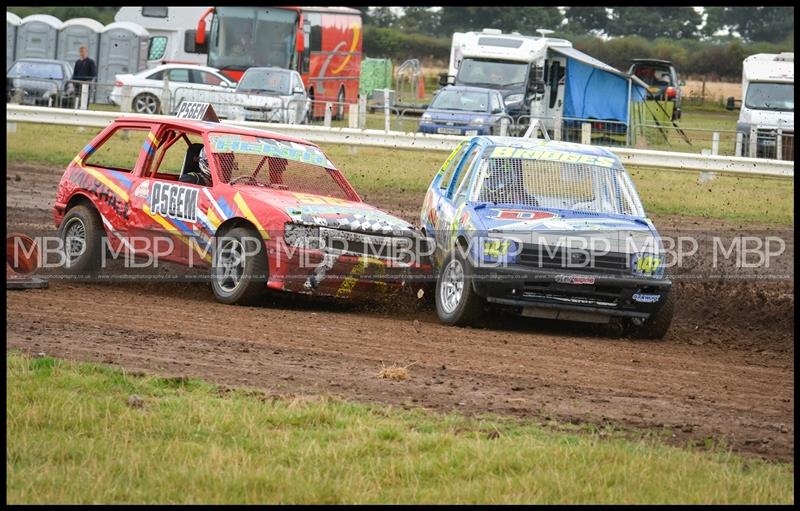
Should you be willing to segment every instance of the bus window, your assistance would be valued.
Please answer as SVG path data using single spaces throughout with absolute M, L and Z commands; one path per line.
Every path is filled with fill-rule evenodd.
M 322 16 L 318 13 L 308 13 L 307 15 L 310 22 L 310 51 L 322 51 Z
M 295 44 L 294 39 L 296 31 L 297 13 L 287 9 L 255 7 L 217 7 L 214 19 L 214 43 L 209 50 L 209 65 L 213 67 L 242 70 L 254 66 L 274 66 L 284 68 L 289 68 Z

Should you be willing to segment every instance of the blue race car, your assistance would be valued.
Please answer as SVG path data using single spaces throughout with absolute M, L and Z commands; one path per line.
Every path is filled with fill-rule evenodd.
M 418 131 L 424 133 L 473 136 L 478 135 L 491 135 L 500 133 L 500 120 L 505 114 L 505 107 L 501 93 L 496 90 L 483 88 L 460 86 L 447 86 L 437 92 L 428 108 L 422 115 L 419 126 Z
M 525 316 L 599 323 L 621 321 L 627 335 L 644 338 L 663 338 L 671 324 L 675 299 L 671 283 L 664 275 L 665 256 L 660 236 L 646 215 L 633 183 L 615 154 L 599 147 L 523 138 L 476 136 L 459 144 L 441 167 L 428 188 L 421 214 L 421 224 L 429 243 L 436 243 L 431 259 L 437 276 L 435 294 L 437 314 L 442 322 L 462 326 L 476 322 L 490 304 L 511 309 Z

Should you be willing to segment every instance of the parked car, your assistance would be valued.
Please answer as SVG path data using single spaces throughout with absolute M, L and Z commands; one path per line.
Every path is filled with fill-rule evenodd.
M 632 63 L 628 73 L 641 79 L 648 87 L 647 99 L 673 102 L 672 120 L 678 120 L 681 116 L 681 87 L 685 85 L 685 81 L 679 81 L 676 69 L 671 61 L 655 59 L 632 59 Z
M 418 272 L 428 277 L 430 264 L 413 257 L 415 243 L 425 241 L 411 224 L 364 202 L 342 174 L 316 144 L 270 131 L 221 124 L 198 103 L 186 103 L 178 114 L 192 112 L 193 118 L 124 116 L 117 119 L 95 137 L 69 162 L 57 189 L 52 215 L 64 246 L 65 272 L 74 275 L 93 275 L 101 271 L 102 252 L 109 246 L 114 254 L 135 252 L 142 257 L 155 257 L 181 265 L 206 268 L 215 297 L 223 303 L 248 303 L 268 290 L 347 298 L 397 290 L 419 283 Z M 209 181 L 202 185 L 181 178 L 202 173 L 208 168 Z M 137 154 L 123 155 L 133 149 Z
M 133 112 L 143 114 L 154 114 L 160 112 L 163 93 L 164 79 L 168 78 L 170 94 L 177 96 L 176 101 L 171 101 L 174 110 L 184 97 L 192 95 L 190 91 L 196 91 L 200 95 L 209 95 L 214 92 L 230 93 L 235 89 L 236 83 L 223 75 L 215 68 L 197 65 L 179 64 L 166 64 L 134 74 L 120 74 L 115 76 L 115 83 L 108 99 L 114 104 L 121 106 L 128 94 L 131 98 L 131 108 Z M 198 98 L 191 100 L 203 100 Z
M 250 67 L 243 74 L 235 90 L 222 93 L 205 93 L 187 90 L 177 95 L 172 108 L 176 111 L 181 101 L 210 102 L 220 117 L 243 120 L 297 124 L 307 122 L 312 106 L 298 72 L 274 67 Z
M 311 104 L 299 73 L 295 71 L 272 67 L 254 67 L 247 70 L 243 75 L 236 89 L 237 93 L 243 96 L 244 100 L 243 104 L 245 120 L 276 122 L 294 124 L 307 122 L 311 109 Z
M 437 314 L 444 324 L 467 325 L 476 322 L 488 306 L 503 307 L 528 317 L 602 323 L 618 318 L 630 336 L 661 339 L 666 333 L 673 316 L 675 298 L 670 280 L 664 276 L 664 250 L 657 231 L 646 215 L 635 188 L 619 159 L 605 148 L 523 138 L 477 136 L 461 143 L 448 157 L 428 188 L 420 217 L 424 233 L 435 246 L 432 262 L 437 279 L 435 297 Z
M 71 80 L 73 67 L 69 62 L 52 59 L 27 58 L 16 60 L 7 73 L 7 102 L 11 101 L 15 96 L 19 96 L 22 104 L 45 106 L 53 106 L 66 107 L 71 106 L 74 100 L 76 88 Z
M 448 86 L 439 90 L 434 96 L 430 105 L 421 117 L 418 131 L 424 133 L 431 133 L 472 136 L 477 135 L 491 135 L 500 133 L 500 121 L 505 113 L 505 106 L 501 92 L 497 90 L 483 88 L 462 86 Z

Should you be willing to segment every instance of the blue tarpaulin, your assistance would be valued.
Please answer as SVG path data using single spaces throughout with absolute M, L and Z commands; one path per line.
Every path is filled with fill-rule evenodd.
M 584 63 L 572 58 L 568 58 L 566 67 L 564 117 L 571 117 L 583 119 L 596 119 L 613 120 L 628 123 L 629 80 L 622 77 Z
M 646 89 L 635 77 L 621 72 L 606 64 L 588 55 L 573 48 L 552 48 L 553 51 L 567 57 L 563 116 L 569 118 L 611 120 L 627 123 L 629 102 L 645 101 Z

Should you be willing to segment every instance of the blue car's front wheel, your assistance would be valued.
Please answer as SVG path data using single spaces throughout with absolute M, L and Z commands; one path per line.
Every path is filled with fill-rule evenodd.
M 460 326 L 472 325 L 479 321 L 483 312 L 484 301 L 474 290 L 472 283 L 473 275 L 472 267 L 456 246 L 451 254 L 447 257 L 439 272 L 436 288 L 436 306 L 438 317 L 443 323 Z

